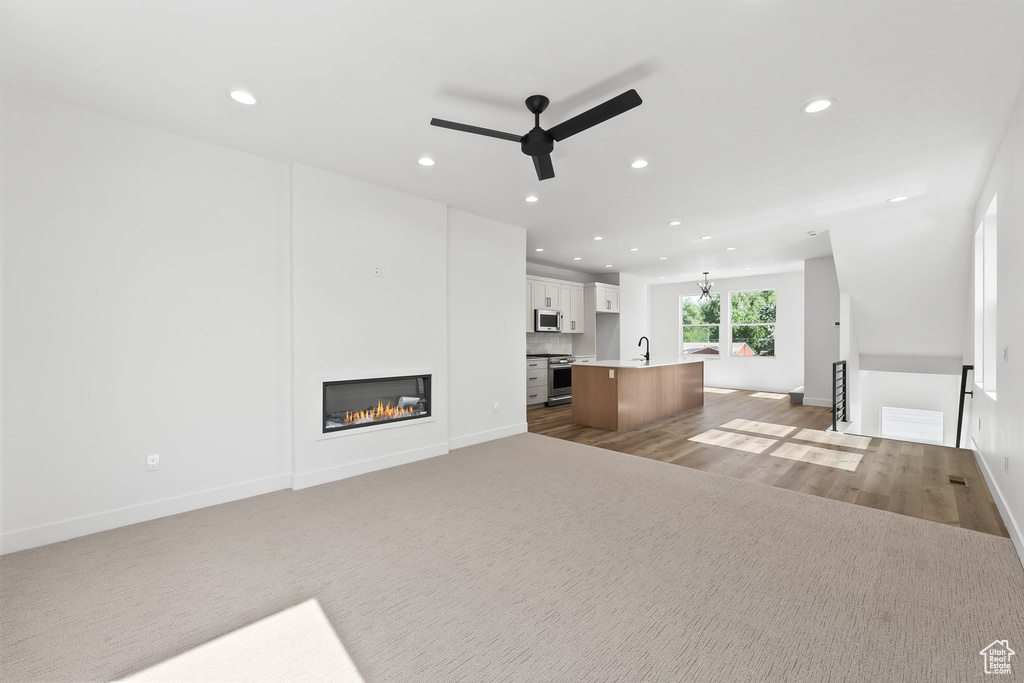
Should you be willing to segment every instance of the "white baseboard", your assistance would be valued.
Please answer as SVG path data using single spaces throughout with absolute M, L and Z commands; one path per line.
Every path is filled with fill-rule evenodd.
M 297 490 L 400 465 L 445 454 L 449 451 L 449 443 L 440 443 L 429 446 L 393 454 L 386 455 L 309 472 L 294 474 L 292 478 L 292 488 Z
M 459 437 L 449 439 L 449 448 L 453 450 L 497 439 L 511 436 L 527 432 L 527 423 L 523 422 L 518 424 Z
M 811 406 L 833 408 L 833 403 L 831 399 L 823 399 L 809 398 L 805 396 L 803 399 L 803 404 Z
M 0 535 L 0 554 L 6 554 L 163 517 L 289 488 L 290 478 L 288 473 L 269 477 L 116 509 L 9 532 Z
M 1024 566 L 1024 536 L 1019 525 L 1011 513 L 990 469 L 972 436 L 971 441 L 971 449 L 977 461 L 989 488 L 992 493 L 998 510 L 1009 533 L 1019 558 Z

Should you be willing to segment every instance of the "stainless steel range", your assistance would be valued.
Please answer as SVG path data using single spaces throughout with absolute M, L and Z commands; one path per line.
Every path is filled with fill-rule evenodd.
M 557 354 L 528 354 L 528 357 L 542 357 L 548 359 L 548 399 L 546 405 L 551 406 L 563 405 L 572 402 L 572 365 L 575 361 L 575 357 L 571 355 Z

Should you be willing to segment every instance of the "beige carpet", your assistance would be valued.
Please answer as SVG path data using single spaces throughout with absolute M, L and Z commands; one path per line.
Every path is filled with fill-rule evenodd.
M 1024 653 L 1024 574 L 1009 540 L 543 437 L 528 434 L 461 450 L 441 457 L 297 492 L 284 491 L 1 557 L 0 619 L 3 677 L 7 680 L 85 680 L 123 677 L 310 598 L 317 598 L 366 681 L 807 681 L 985 681 L 979 650 L 997 638 Z

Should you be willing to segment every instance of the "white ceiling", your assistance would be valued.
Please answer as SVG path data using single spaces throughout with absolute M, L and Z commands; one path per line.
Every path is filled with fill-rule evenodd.
M 0 0 L 0 79 L 12 87 L 257 154 L 334 170 L 527 228 L 530 261 L 594 272 L 622 271 L 650 278 L 691 279 L 708 269 L 717 278 L 798 268 L 803 259 L 831 253 L 828 237 L 808 238 L 806 231 L 857 230 L 869 216 L 874 232 L 899 231 L 908 221 L 925 220 L 936 230 L 958 230 L 977 193 L 1024 76 L 1024 1 L 989 0 L 733 0 L 624 3 L 522 0 L 511 5 L 465 0 L 342 3 L 323 0 L 179 0 L 161 3 L 132 0 Z M 516 144 L 428 126 L 433 116 L 522 134 L 533 124 L 521 101 L 535 92 L 552 98 L 541 124 L 549 127 L 631 87 L 643 96 L 644 105 L 555 146 L 555 179 L 540 183 Z M 262 100 L 248 109 L 226 98 L 232 88 L 247 88 Z M 836 97 L 838 105 L 812 117 L 800 105 L 818 97 Z M 870 256 L 872 244 L 849 238 L 846 243 Z M 884 203 L 894 194 L 912 197 L 900 206 Z M 628 166 L 638 156 L 651 162 L 643 171 Z M 415 163 L 424 154 L 438 161 L 431 169 Z M 535 205 L 522 201 L 528 193 L 541 197 Z

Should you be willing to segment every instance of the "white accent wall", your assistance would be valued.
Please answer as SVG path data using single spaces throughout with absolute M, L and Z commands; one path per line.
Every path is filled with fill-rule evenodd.
M 619 320 L 619 354 L 622 359 L 639 358 L 645 349 L 637 344 L 642 336 L 650 336 L 649 319 L 649 305 L 648 284 L 645 279 L 637 276 L 621 273 L 619 277 L 619 292 L 620 312 L 618 316 Z
M 855 429 L 851 428 L 850 432 L 867 436 L 882 436 L 881 412 L 884 407 L 931 411 L 943 413 L 943 432 L 942 445 L 954 446 L 955 440 L 960 378 L 954 375 L 942 374 L 911 373 L 861 370 L 858 378 L 850 380 L 859 382 L 859 410 L 860 418 Z
M 804 403 L 809 405 L 832 406 L 832 364 L 840 359 L 840 328 L 834 324 L 840 321 L 839 287 L 833 257 L 824 257 L 804 261 L 804 336 Z
M 862 427 L 861 397 L 863 383 L 860 362 L 859 340 L 857 334 L 858 324 L 854 317 L 849 293 L 840 293 L 840 360 L 846 360 L 848 403 L 847 417 L 849 422 L 848 431 L 857 434 Z
M 288 486 L 289 481 L 287 335 L 287 165 L 15 92 L 3 91 L 4 196 L 3 535 L 4 549 L 18 549 Z M 144 463 L 148 453 L 161 455 L 161 470 L 148 473 Z
M 521 311 L 523 304 L 524 255 L 526 248 L 526 233 L 524 229 L 490 220 L 457 210 L 448 209 L 448 341 L 450 418 L 448 440 L 452 449 L 526 431 L 526 387 L 524 379 L 526 347 L 521 316 L 509 316 L 510 311 Z
M 974 448 L 979 455 L 982 467 L 1020 555 L 1024 558 L 1022 527 L 1024 523 L 1024 361 L 1024 269 L 1019 261 L 1024 251 L 1024 91 L 1019 96 L 1009 124 L 977 203 L 972 223 L 963 227 L 965 240 L 970 242 L 994 197 L 998 194 L 998 243 L 997 264 L 998 292 L 994 358 L 998 392 L 994 397 L 975 384 L 973 399 L 968 399 L 971 419 L 967 420 L 965 446 Z M 974 277 L 963 278 L 962 284 L 968 304 L 963 310 L 964 336 L 970 343 L 963 362 L 971 364 L 982 349 L 973 349 L 974 329 Z M 993 369 L 986 366 L 986 376 Z
M 522 316 L 525 231 L 448 209 L 445 205 L 316 169 L 261 158 L 14 91 L 2 90 L 3 255 L 3 392 L 0 521 L 0 551 L 9 552 L 292 486 L 297 488 L 447 452 L 449 448 L 525 430 Z M 433 373 L 433 420 L 323 439 L 319 429 L 321 381 L 409 371 Z M 161 470 L 147 472 L 146 455 L 161 454 Z M 376 264 L 384 268 L 384 278 L 372 276 Z
M 447 212 L 446 205 L 306 166 L 292 166 L 292 226 L 294 486 L 300 488 L 448 452 L 447 309 Z M 321 435 L 322 382 L 329 380 L 395 376 L 432 373 L 432 419 L 403 422 L 379 431 L 355 430 Z M 383 267 L 384 277 L 374 277 L 374 267 Z
M 725 279 L 714 279 L 713 292 L 722 295 L 722 351 L 730 348 L 727 336 L 728 292 L 773 289 L 777 290 L 776 354 L 774 358 L 752 357 L 733 357 L 723 352 L 719 359 L 710 359 L 705 362 L 705 383 L 709 386 L 781 392 L 790 391 L 804 384 L 804 275 L 802 271 Z M 678 358 L 681 328 L 679 297 L 686 295 L 699 295 L 700 291 L 694 282 L 650 285 L 650 304 L 652 359 L 657 360 Z

